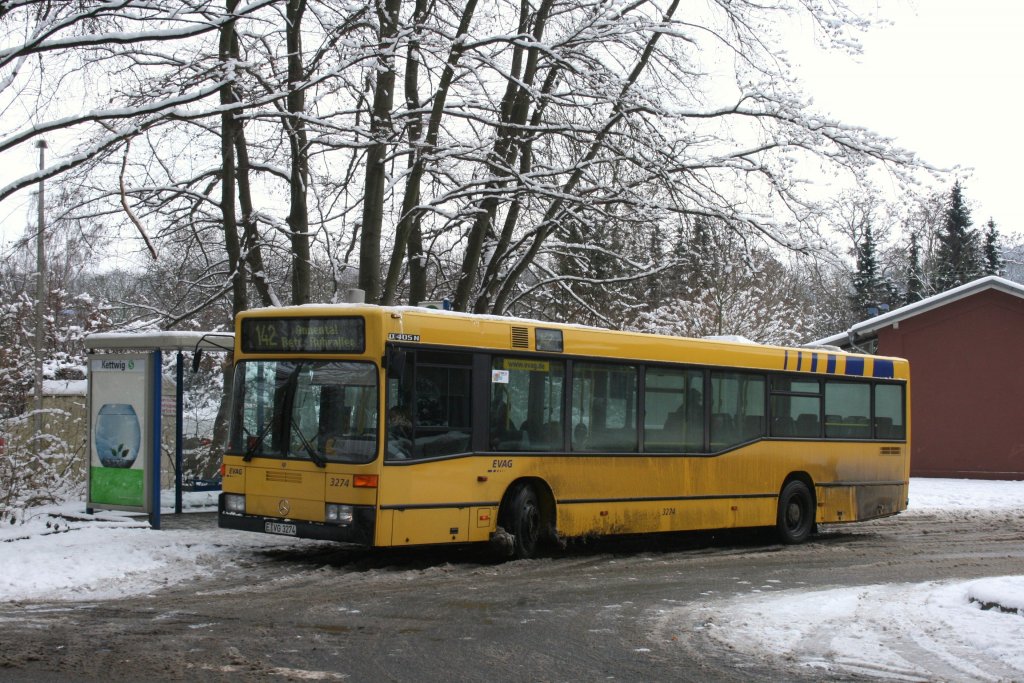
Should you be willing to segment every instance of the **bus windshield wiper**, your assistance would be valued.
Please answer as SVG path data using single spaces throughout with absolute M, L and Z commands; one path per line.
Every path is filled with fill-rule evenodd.
M 243 456 L 243 461 L 247 462 L 251 461 L 260 446 L 273 425 L 273 421 L 268 421 L 258 433 L 253 441 L 246 450 Z
M 272 418 L 260 429 L 251 445 L 247 448 L 243 456 L 243 460 L 247 462 L 252 460 L 263 441 L 274 425 L 274 419 Z M 298 373 L 301 363 L 295 363 L 287 372 L 283 379 L 278 380 L 278 387 L 291 385 Z
M 293 415 L 291 422 L 292 426 L 300 441 L 310 458 L 318 467 L 325 468 L 326 466 L 326 462 L 304 436 Z

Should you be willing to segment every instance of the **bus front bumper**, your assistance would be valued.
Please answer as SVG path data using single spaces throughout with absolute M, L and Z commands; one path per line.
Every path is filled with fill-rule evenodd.
M 230 512 L 225 511 L 223 497 L 221 493 L 218 508 L 218 526 L 222 528 L 302 538 L 341 542 L 372 546 L 376 519 L 376 509 L 371 506 L 353 506 L 353 518 L 351 524 L 344 525 L 328 523 L 278 518 Z

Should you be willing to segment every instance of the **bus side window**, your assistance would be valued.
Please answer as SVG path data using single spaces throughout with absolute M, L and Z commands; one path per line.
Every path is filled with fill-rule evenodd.
M 387 382 L 387 407 L 385 421 L 385 460 L 404 460 L 413 456 L 412 408 L 415 399 L 413 388 L 415 372 L 412 352 L 403 351 L 402 353 L 392 352 L 389 356 L 390 367 Z
M 860 381 L 826 381 L 825 388 L 826 438 L 857 439 L 867 439 L 871 437 L 869 420 L 870 410 L 870 384 Z
M 401 460 L 411 458 L 432 458 L 469 452 L 471 437 L 471 355 L 466 353 L 425 350 L 406 350 L 404 354 L 392 353 L 391 358 L 405 360 L 403 368 L 388 378 L 386 459 Z
M 685 452 L 701 452 L 704 448 L 704 404 L 703 371 L 672 368 L 647 367 L 644 398 L 645 412 L 644 439 L 645 452 L 660 453 Z
M 637 418 L 638 408 L 638 371 L 635 366 L 592 363 L 578 363 L 573 366 L 572 402 L 573 443 L 573 451 L 633 452 L 638 450 Z M 584 432 L 580 425 L 586 428 L 585 441 L 580 437 Z
M 488 421 L 489 425 L 488 443 L 492 451 L 557 451 L 563 448 L 563 423 L 562 414 L 564 383 L 564 363 L 559 360 L 506 357 L 495 357 L 492 362 L 492 371 Z
M 905 440 L 906 436 L 904 417 L 904 408 L 903 387 L 891 384 L 876 384 L 875 389 L 874 414 L 875 428 L 875 438 L 880 439 Z
M 711 396 L 710 439 L 712 451 L 724 450 L 762 437 L 766 426 L 765 397 L 766 381 L 764 376 L 747 373 L 740 373 L 713 371 L 711 375 Z
M 471 391 L 472 357 L 468 353 L 416 350 L 415 378 L 412 404 L 413 458 L 430 458 L 469 452 L 471 439 Z M 403 379 L 403 385 L 410 380 L 406 375 Z
M 772 377 L 771 396 L 772 436 L 784 438 L 821 438 L 821 425 L 819 416 L 822 412 L 821 386 L 818 380 L 813 380 L 777 375 Z

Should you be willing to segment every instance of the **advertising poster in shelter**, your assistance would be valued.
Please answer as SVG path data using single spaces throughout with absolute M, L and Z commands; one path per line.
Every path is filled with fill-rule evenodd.
M 149 492 L 147 473 L 150 467 L 152 443 L 151 433 L 151 360 L 148 354 L 118 354 L 91 355 L 89 362 L 89 400 L 90 420 L 89 441 L 90 457 L 88 495 L 88 505 L 111 509 L 135 510 L 148 512 Z

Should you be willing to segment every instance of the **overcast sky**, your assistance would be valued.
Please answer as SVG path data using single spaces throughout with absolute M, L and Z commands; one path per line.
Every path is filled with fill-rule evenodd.
M 1020 37 L 1024 29 L 1024 3 L 1019 0 L 875 0 L 876 12 L 893 23 L 872 29 L 863 39 L 864 53 L 855 61 L 839 54 L 817 60 L 802 70 L 808 94 L 813 95 L 817 106 L 847 123 L 863 125 L 897 140 L 900 145 L 914 151 L 931 164 L 945 168 L 961 166 L 966 198 L 971 205 L 975 227 L 994 217 L 1001 234 L 1024 238 L 1024 201 L 1019 162 L 1024 156 L 1024 130 L 1021 113 L 1024 60 Z

